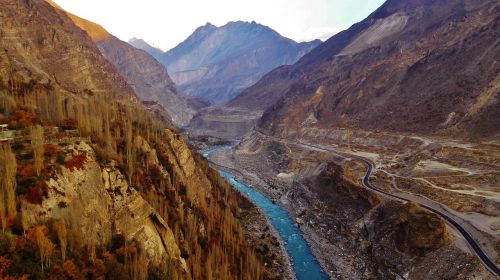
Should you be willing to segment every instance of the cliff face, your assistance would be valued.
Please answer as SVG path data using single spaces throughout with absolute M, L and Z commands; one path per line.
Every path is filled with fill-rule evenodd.
M 246 91 L 236 103 L 256 103 L 261 108 L 268 108 L 259 127 L 270 132 L 280 133 L 286 128 L 295 131 L 306 125 L 324 128 L 345 127 L 439 134 L 475 137 L 491 136 L 499 133 L 495 126 L 499 123 L 498 112 L 498 65 L 490 63 L 500 52 L 496 43 L 499 34 L 497 13 L 498 9 L 494 1 L 427 1 L 423 0 L 407 1 L 388 1 L 368 18 L 335 36 L 312 51 L 292 66 L 275 70 Z M 257 101 L 264 96 L 263 100 L 279 100 L 271 107 Z
M 139 102 L 132 89 L 113 66 L 102 55 L 92 40 L 95 34 L 79 29 L 66 13 L 41 0 L 26 1 L 4 0 L 0 12 L 0 124 L 6 124 L 7 132 L 0 134 L 0 218 L 2 229 L 0 236 L 0 276 L 20 277 L 25 274 L 34 279 L 104 279 L 144 279 L 148 278 L 169 279 L 258 279 L 265 270 L 262 260 L 247 241 L 239 219 L 238 196 L 199 155 L 192 153 L 176 131 L 160 122 Z M 94 31 L 97 25 L 88 25 Z
M 160 62 L 167 67 L 174 81 L 188 94 L 206 99 L 215 104 L 230 100 L 254 83 L 270 70 L 281 65 L 294 63 L 301 57 L 319 44 L 320 40 L 307 43 L 297 43 L 280 35 L 272 29 L 254 22 L 231 22 L 221 27 L 217 27 L 208 23 L 204 26 L 200 27 L 186 40 L 171 50 L 167 52 L 160 58 Z

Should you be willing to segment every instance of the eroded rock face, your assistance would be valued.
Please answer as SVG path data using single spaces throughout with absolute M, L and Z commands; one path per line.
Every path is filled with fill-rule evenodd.
M 95 154 L 92 148 L 84 142 L 64 147 L 68 158 L 83 153 L 87 153 L 87 160 L 81 169 L 71 169 L 61 166 L 55 177 L 48 180 L 48 195 L 40 205 L 25 204 L 25 212 L 31 225 L 43 224 L 52 219 L 57 219 L 64 217 L 74 229 L 80 229 L 79 235 L 84 239 L 86 244 L 105 245 L 109 243 L 113 235 L 121 234 L 129 241 L 135 240 L 146 253 L 148 262 L 154 266 L 159 266 L 172 259 L 188 272 L 185 262 L 182 258 L 172 231 L 164 220 L 144 198 L 135 190 L 129 186 L 126 178 L 118 168 L 113 163 L 102 168 L 96 161 Z
M 369 219 L 366 225 L 367 233 L 367 237 L 371 245 L 370 253 L 373 257 L 376 266 L 378 270 L 387 273 L 406 270 L 405 266 L 419 265 L 413 262 L 419 258 L 432 258 L 433 252 L 448 245 L 451 240 L 445 224 L 437 215 L 426 211 L 415 204 L 409 203 L 402 203 L 394 201 L 388 201 L 377 207 Z

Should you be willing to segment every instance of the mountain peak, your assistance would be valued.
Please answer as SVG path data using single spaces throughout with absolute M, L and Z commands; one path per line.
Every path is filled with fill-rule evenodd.
M 206 27 L 216 27 L 216 26 L 209 22 L 208 22 L 203 26 Z
M 208 23 L 204 26 L 199 27 L 183 42 L 164 54 L 159 61 L 166 66 L 174 81 L 187 93 L 193 96 L 204 98 L 215 104 L 227 101 L 239 94 L 242 90 L 255 82 L 266 73 L 276 67 L 286 64 L 292 64 L 318 44 L 300 44 L 282 36 L 271 28 L 253 21 L 232 21 L 220 27 L 216 27 Z

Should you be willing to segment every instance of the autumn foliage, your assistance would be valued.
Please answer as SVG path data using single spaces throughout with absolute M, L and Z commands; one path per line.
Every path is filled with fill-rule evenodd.
M 65 166 L 66 168 L 70 169 L 70 171 L 78 170 L 82 169 L 84 165 L 87 161 L 87 153 L 85 152 L 83 152 L 79 154 L 72 157 L 70 160 L 66 161 Z

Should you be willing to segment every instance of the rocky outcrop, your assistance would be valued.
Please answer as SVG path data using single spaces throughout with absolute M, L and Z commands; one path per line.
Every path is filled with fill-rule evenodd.
M 252 22 L 231 22 L 221 27 L 217 27 L 209 23 L 199 28 L 183 42 L 171 50 L 163 54 L 159 60 L 170 72 L 174 81 L 189 95 L 201 97 L 215 104 L 230 100 L 241 93 L 244 89 L 252 85 L 266 73 L 276 67 L 286 64 L 292 64 L 319 44 L 319 40 L 306 43 L 297 43 L 282 36 L 268 27 Z
M 148 262 L 153 266 L 158 266 L 172 259 L 179 263 L 187 273 L 186 261 L 180 257 L 180 251 L 171 230 L 161 216 L 138 192 L 129 186 L 125 177 L 113 164 L 102 168 L 96 160 L 94 151 L 86 142 L 67 146 L 63 152 L 69 158 L 84 153 L 88 156 L 86 162 L 80 169 L 71 169 L 61 166 L 59 172 L 47 182 L 48 194 L 41 205 L 31 204 L 25 204 L 23 215 L 27 215 L 30 225 L 44 224 L 53 219 L 65 218 L 73 229 L 78 229 L 77 235 L 84 239 L 84 244 L 94 244 L 94 246 L 102 246 L 111 242 L 111 236 L 122 235 L 130 242 L 135 240 L 146 253 Z

